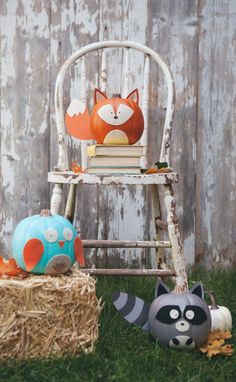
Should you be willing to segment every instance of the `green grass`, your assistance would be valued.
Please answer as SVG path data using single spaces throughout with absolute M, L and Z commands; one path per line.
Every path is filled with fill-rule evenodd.
M 97 296 L 102 296 L 105 303 L 100 319 L 100 336 L 94 353 L 88 355 L 84 354 L 77 358 L 66 358 L 55 360 L 43 360 L 21 362 L 11 361 L 0 364 L 0 382 L 7 381 L 48 381 L 52 382 L 67 381 L 110 381 L 121 382 L 132 381 L 161 381 L 180 381 L 193 382 L 202 381 L 206 382 L 211 381 L 236 381 L 236 353 L 231 357 L 220 356 L 209 359 L 196 350 L 192 351 L 175 350 L 156 343 L 150 339 L 149 335 L 138 328 L 130 325 L 116 312 L 111 303 L 111 292 L 118 290 L 130 292 L 150 302 L 153 298 L 155 283 L 155 278 L 120 278 L 107 278 L 99 278 L 97 285 Z M 234 324 L 236 320 L 236 271 L 213 271 L 208 273 L 200 270 L 190 274 L 190 284 L 200 280 L 204 281 L 204 287 L 215 290 L 219 304 L 228 306 L 232 312 Z M 230 342 L 236 344 L 236 338 L 235 333 Z

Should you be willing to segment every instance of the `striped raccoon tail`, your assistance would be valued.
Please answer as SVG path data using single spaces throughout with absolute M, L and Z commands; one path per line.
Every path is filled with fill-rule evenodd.
M 115 307 L 118 311 L 129 323 L 142 327 L 143 330 L 148 330 L 148 318 L 150 307 L 150 305 L 146 303 L 141 299 L 133 295 L 121 292 L 115 292 L 112 296 L 112 301 Z

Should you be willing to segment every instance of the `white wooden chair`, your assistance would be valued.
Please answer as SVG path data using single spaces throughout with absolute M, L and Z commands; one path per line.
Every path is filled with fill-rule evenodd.
M 63 85 L 65 76 L 68 70 L 74 62 L 80 59 L 81 65 L 81 100 L 85 101 L 86 66 L 85 61 L 90 52 L 102 50 L 102 60 L 100 80 L 100 89 L 105 93 L 107 75 L 106 52 L 107 48 L 125 49 L 124 94 L 128 94 L 129 68 L 129 57 L 132 50 L 141 51 L 145 56 L 143 95 L 142 107 L 145 123 L 144 132 L 140 143 L 147 148 L 148 110 L 149 96 L 148 92 L 150 59 L 154 61 L 163 71 L 167 88 L 167 102 L 166 113 L 163 131 L 163 137 L 160 155 L 160 161 L 169 163 L 169 156 L 174 104 L 174 89 L 172 77 L 168 68 L 158 54 L 148 47 L 132 41 L 105 41 L 90 44 L 82 48 L 70 56 L 62 66 L 58 74 L 55 87 L 55 109 L 58 140 L 59 159 L 55 170 L 48 174 L 48 181 L 55 184 L 51 201 L 51 214 L 59 214 L 62 198 L 63 184 L 70 185 L 65 212 L 66 217 L 73 220 L 75 206 L 76 186 L 85 184 L 102 185 L 153 185 L 152 189 L 157 192 L 157 186 L 161 184 L 164 188 L 164 200 L 167 213 L 167 221 L 169 241 L 123 241 L 83 240 L 84 247 L 97 248 L 127 248 L 131 247 L 146 248 L 171 248 L 174 270 L 148 269 L 135 270 L 129 269 L 93 269 L 85 270 L 93 274 L 125 275 L 136 274 L 143 275 L 176 276 L 176 291 L 185 291 L 188 287 L 183 251 L 183 247 L 176 212 L 176 204 L 172 184 L 178 181 L 178 174 L 173 172 L 148 175 L 97 175 L 82 173 L 74 173 L 69 170 L 68 150 L 65 137 L 65 128 L 63 104 Z M 82 168 L 86 170 L 86 150 L 87 142 L 81 142 L 82 155 Z M 141 166 L 146 167 L 146 151 Z M 152 192 L 152 198 L 157 196 Z

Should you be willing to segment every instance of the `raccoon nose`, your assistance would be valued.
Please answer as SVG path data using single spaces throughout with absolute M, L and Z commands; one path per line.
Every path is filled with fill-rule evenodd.
M 114 119 L 118 119 L 118 115 L 117 117 L 115 114 Z

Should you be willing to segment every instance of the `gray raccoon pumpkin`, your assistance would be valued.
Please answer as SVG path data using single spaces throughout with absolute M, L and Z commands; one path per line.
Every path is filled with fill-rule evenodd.
M 181 347 L 196 348 L 201 346 L 207 339 L 211 326 L 211 318 L 209 309 L 206 303 L 203 299 L 203 289 L 201 284 L 199 283 L 192 288 L 189 293 L 181 294 L 170 293 L 167 287 L 163 284 L 158 284 L 157 289 L 156 298 L 153 302 L 150 307 L 148 319 L 150 333 L 161 342 L 172 347 Z
M 126 293 L 114 293 L 112 297 L 113 302 L 116 308 L 127 321 L 135 325 L 141 326 L 144 330 L 148 330 L 154 338 L 159 340 L 159 342 L 167 345 L 173 347 L 193 349 L 202 345 L 207 339 L 211 326 L 211 317 L 209 309 L 206 303 L 203 299 L 204 295 L 203 288 L 201 283 L 197 283 L 188 293 L 182 294 L 171 293 L 164 283 L 160 281 L 157 285 L 154 302 L 150 305 L 139 298 Z

